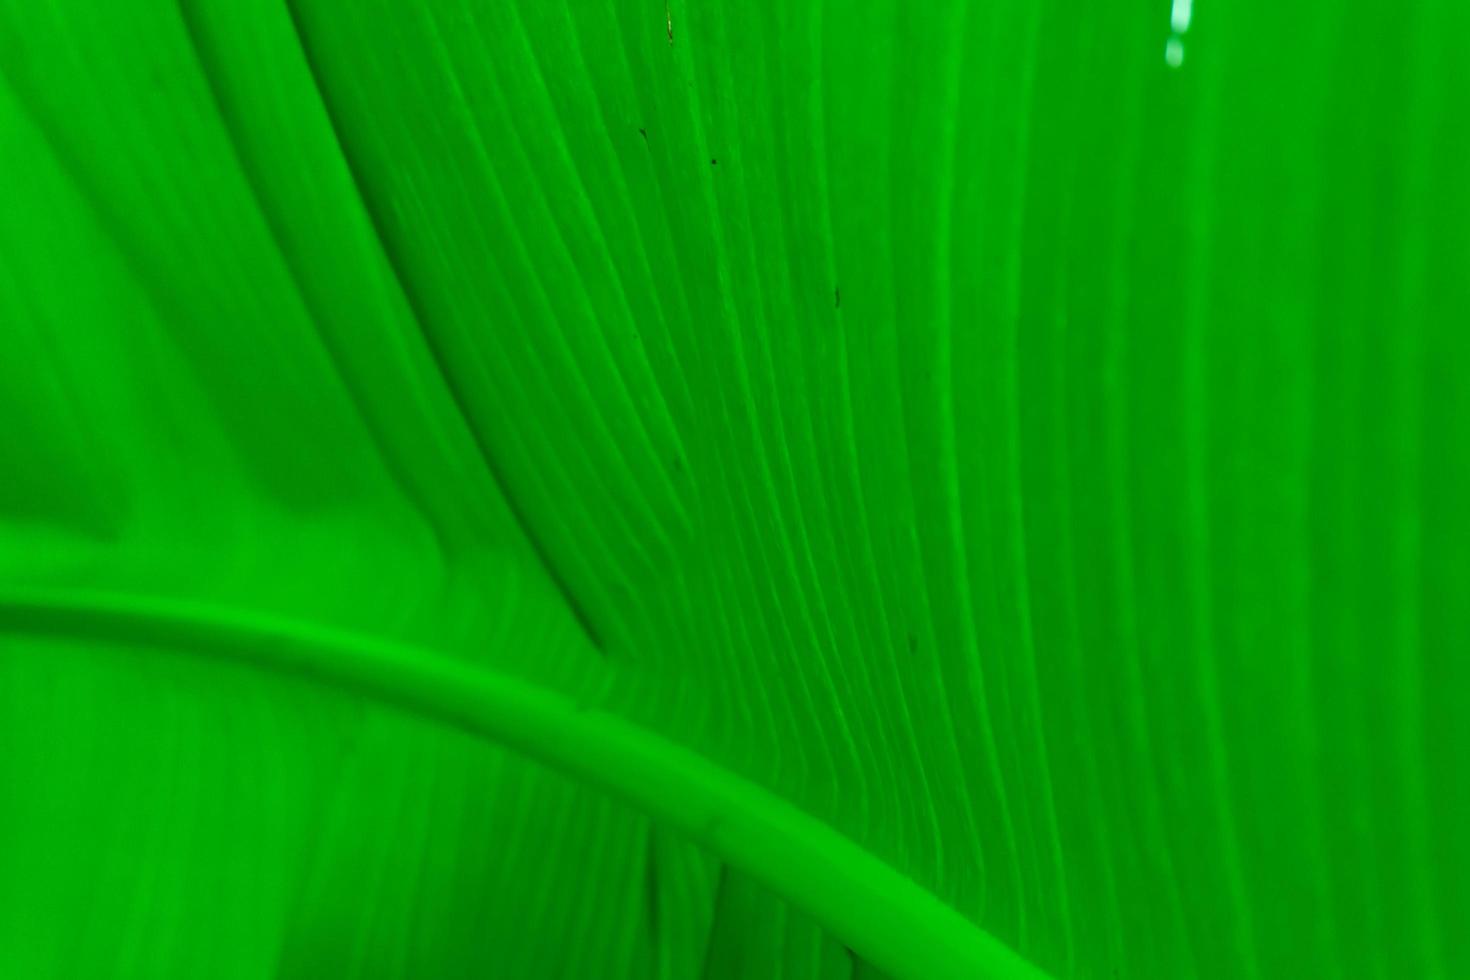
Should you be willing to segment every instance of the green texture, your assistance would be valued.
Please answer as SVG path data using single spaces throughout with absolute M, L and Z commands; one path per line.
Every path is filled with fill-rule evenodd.
M 1470 6 L 1456 0 L 1102 0 L 0 0 L 0 980 L 637 979 L 642 980 L 1109 980 L 1113 978 L 1460 978 L 1470 976 L 1470 65 Z

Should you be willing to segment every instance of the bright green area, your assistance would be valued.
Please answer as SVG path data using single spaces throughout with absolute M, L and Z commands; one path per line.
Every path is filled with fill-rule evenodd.
M 1184 1 L 908 0 L 0 0 L 0 978 L 629 978 L 1381 978 L 1470 976 L 1470 77 L 1470 7 L 1454 0 Z

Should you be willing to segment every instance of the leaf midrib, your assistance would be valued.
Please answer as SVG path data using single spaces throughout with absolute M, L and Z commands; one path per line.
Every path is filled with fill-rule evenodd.
M 357 695 L 506 746 L 629 803 L 668 828 L 678 830 L 811 915 L 857 953 L 898 980 L 979 980 L 986 977 L 1046 980 L 1046 974 L 934 895 L 835 829 L 767 789 L 658 734 L 555 691 L 418 646 L 225 606 L 107 592 L 9 589 L 0 593 L 0 632 L 55 637 L 87 637 L 210 658 L 226 659 Z

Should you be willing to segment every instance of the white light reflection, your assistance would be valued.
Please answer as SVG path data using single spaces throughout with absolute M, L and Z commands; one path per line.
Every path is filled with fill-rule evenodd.
M 1193 0 L 1172 0 L 1170 19 L 1172 34 L 1166 43 L 1165 54 L 1165 62 L 1171 68 L 1180 68 L 1184 60 L 1184 51 L 1183 36 L 1191 24 Z
M 1188 30 L 1192 15 L 1192 0 L 1173 0 L 1171 12 L 1171 28 L 1177 34 L 1184 34 Z

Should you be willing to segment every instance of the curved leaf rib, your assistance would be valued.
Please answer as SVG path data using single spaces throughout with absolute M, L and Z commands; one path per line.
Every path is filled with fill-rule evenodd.
M 828 825 L 761 786 L 664 737 L 560 693 L 418 646 L 225 607 L 163 599 L 80 591 L 7 590 L 0 594 L 0 633 L 94 638 L 229 660 L 360 696 L 502 744 L 622 799 L 701 844 L 809 913 L 860 955 L 899 980 L 1047 980 L 1044 972 L 916 883 Z

